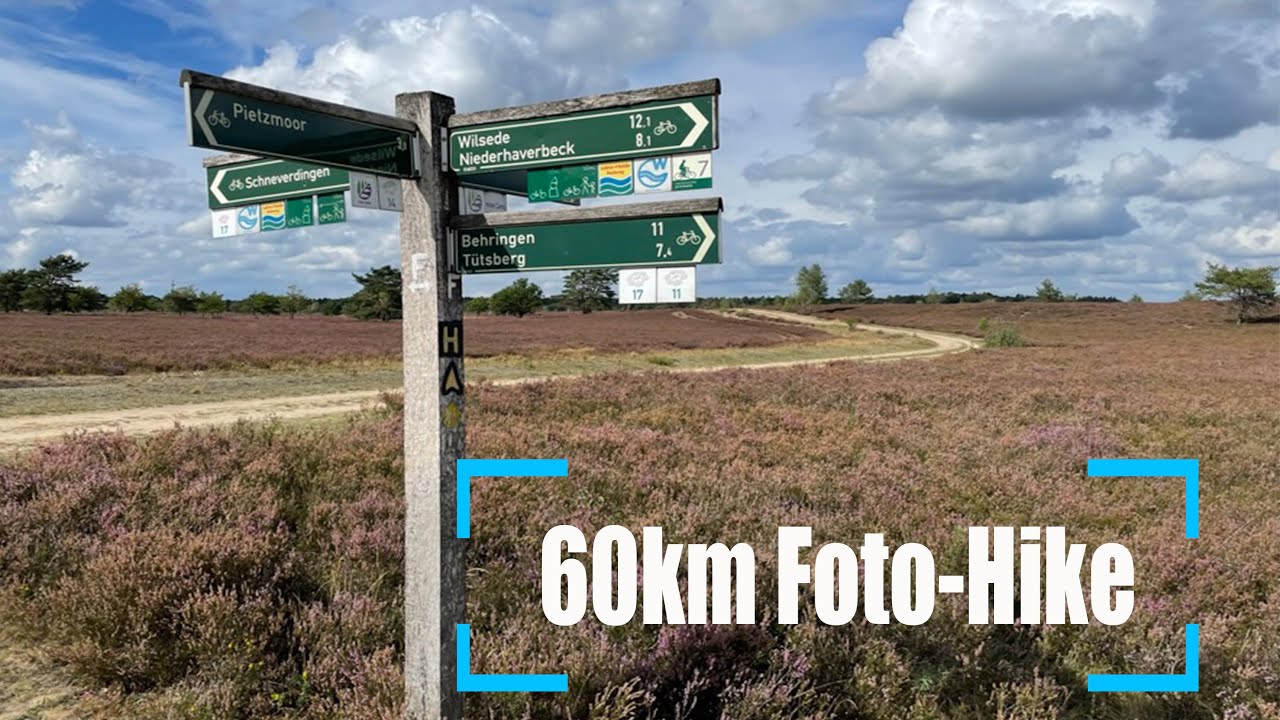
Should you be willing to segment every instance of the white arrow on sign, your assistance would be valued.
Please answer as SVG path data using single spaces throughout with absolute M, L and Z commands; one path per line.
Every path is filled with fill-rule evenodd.
M 693 145 L 710 123 L 708 119 L 699 111 L 693 103 L 689 102 L 680 103 L 679 107 L 693 120 L 694 125 L 690 132 L 678 147 L 685 148 Z
M 700 246 L 693 260 L 694 263 L 701 263 L 707 254 L 711 246 L 717 237 L 710 226 L 706 221 L 702 214 L 694 214 L 693 218 L 695 222 L 704 233 L 704 239 Z
M 302 195 L 312 195 L 348 189 L 350 182 L 321 184 L 308 189 L 279 191 L 268 188 L 252 194 L 245 194 L 234 199 L 229 198 L 224 191 L 224 186 L 228 173 L 266 167 L 281 164 L 281 160 L 269 159 L 246 164 L 237 164 L 219 168 L 210 181 L 208 189 L 211 195 L 224 205 L 234 205 Z
M 195 119 L 205 136 L 208 143 L 212 145 L 217 145 L 216 139 L 207 121 L 206 116 L 207 109 L 213 98 L 214 94 L 213 90 L 205 90 L 195 112 Z
M 221 184 L 227 171 L 226 167 L 218 170 L 210 185 L 210 191 L 219 202 L 223 204 L 231 204 L 227 197 L 221 192 Z

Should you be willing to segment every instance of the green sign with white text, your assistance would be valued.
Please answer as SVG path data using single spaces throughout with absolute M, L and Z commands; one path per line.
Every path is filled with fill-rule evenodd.
M 468 273 L 515 272 L 529 270 L 564 269 L 600 267 L 690 265 L 721 262 L 718 212 L 577 222 L 535 223 L 509 226 L 457 230 L 462 271 Z
M 344 169 L 276 159 L 261 159 L 246 162 L 213 166 L 206 168 L 209 208 L 214 210 L 229 207 L 312 195 L 346 189 L 350 183 L 348 171 Z
M 658 101 L 619 108 L 571 113 L 562 115 L 472 126 L 452 130 L 450 134 L 450 167 L 461 175 L 524 168 L 561 166 L 678 152 L 682 153 L 713 149 L 716 141 L 716 95 L 705 95 L 682 99 Z
M 292 159 L 400 177 L 411 177 L 414 171 L 412 134 L 406 131 L 227 92 L 187 85 L 190 143 L 197 147 Z

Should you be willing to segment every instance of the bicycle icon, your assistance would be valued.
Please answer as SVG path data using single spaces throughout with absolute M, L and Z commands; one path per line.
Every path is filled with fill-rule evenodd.
M 702 242 L 703 238 L 695 232 L 691 230 L 686 230 L 679 235 L 676 239 L 677 244 L 682 246 L 687 244 L 698 245 Z
M 673 134 L 679 131 L 677 127 L 671 120 L 663 120 L 658 124 L 654 130 L 654 135 L 661 135 L 670 133 Z
M 207 119 L 210 125 L 216 126 L 220 126 L 224 128 L 231 128 L 231 120 L 225 113 L 220 110 L 216 110 L 208 115 Z

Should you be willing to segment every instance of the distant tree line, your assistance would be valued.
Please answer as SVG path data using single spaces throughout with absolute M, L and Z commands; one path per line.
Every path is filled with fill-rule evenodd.
M 229 312 L 257 315 L 343 315 L 366 320 L 394 320 L 402 317 L 402 279 L 400 269 L 386 265 L 351 275 L 361 288 L 348 298 L 310 298 L 294 284 L 282 295 L 258 290 L 240 299 L 228 299 L 218 292 L 197 290 L 193 285 L 173 286 L 163 295 L 148 294 L 138 283 L 126 285 L 110 296 L 77 279 L 89 264 L 65 253 L 43 259 L 36 268 L 0 271 L 0 308 L 5 312 L 25 311 L 51 313 L 108 311 L 128 313 L 157 312 L 214 316 Z M 845 304 L 949 304 L 995 302 L 1121 302 L 1117 297 L 1066 294 L 1048 277 L 1030 294 L 1001 295 L 989 292 L 957 292 L 932 289 L 920 294 L 895 294 L 878 297 L 863 278 L 851 280 L 831 298 L 826 273 L 815 263 L 798 269 L 794 294 L 779 296 L 701 297 L 691 307 L 716 308 L 763 306 L 810 306 L 837 302 Z M 561 294 L 545 295 L 541 287 L 522 277 L 488 297 L 464 298 L 466 312 L 519 316 L 540 312 L 574 311 L 583 313 L 616 308 L 617 269 L 582 269 L 567 273 Z M 1204 279 L 1181 300 L 1222 300 L 1233 308 L 1238 323 L 1260 317 L 1276 304 L 1276 267 L 1238 268 L 1209 264 Z M 1136 292 L 1128 302 L 1143 302 Z M 672 307 L 690 307 L 687 302 Z
M 990 292 L 941 292 L 934 288 L 923 294 L 889 295 L 877 299 L 868 283 L 859 278 L 842 287 L 836 298 L 829 297 L 826 275 L 817 263 L 800 268 L 795 278 L 795 292 L 788 297 L 772 299 L 778 304 L 817 305 L 836 301 L 846 304 L 869 303 L 902 304 L 946 304 L 992 302 L 1121 302 L 1118 298 L 1110 296 L 1079 295 L 1064 292 L 1049 278 L 1044 279 L 1033 294 L 998 295 Z M 1214 300 L 1224 301 L 1234 309 L 1238 323 L 1260 317 L 1277 303 L 1275 275 L 1280 271 L 1278 267 L 1234 268 L 1209 263 L 1205 279 L 1181 297 L 1181 301 Z M 1127 302 L 1140 304 L 1144 299 L 1135 292 Z
M 228 300 L 220 293 L 199 291 L 191 285 L 173 286 L 163 295 L 148 294 L 139 283 L 125 285 L 112 295 L 107 295 L 96 287 L 81 283 L 77 277 L 90 264 L 69 254 L 59 254 L 41 260 L 36 268 L 11 269 L 0 272 L 0 310 L 7 312 L 31 311 L 49 314 L 110 311 L 127 313 L 146 312 L 216 315 L 228 312 L 262 315 L 271 314 L 292 315 L 323 312 L 336 301 L 309 298 L 296 286 L 290 286 L 285 294 L 278 295 L 258 291 L 238 300 Z

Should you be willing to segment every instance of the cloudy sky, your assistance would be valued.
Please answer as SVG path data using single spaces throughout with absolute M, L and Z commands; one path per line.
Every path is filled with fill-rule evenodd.
M 714 77 L 721 78 L 721 148 L 715 155 L 715 194 L 725 198 L 724 264 L 700 270 L 700 295 L 788 293 L 798 266 L 818 261 L 835 287 L 861 276 L 881 294 L 939 289 L 1026 292 L 1049 276 L 1068 292 L 1174 299 L 1190 286 L 1208 260 L 1236 265 L 1280 264 L 1280 9 L 1275 0 L 913 0 L 909 2 L 809 0 L 494 0 L 480 4 L 419 0 L 27 0 L 2 3 L 0 14 L 0 267 L 29 266 L 46 255 L 69 250 L 92 263 L 86 279 L 109 291 L 134 280 L 155 292 L 183 283 L 235 295 L 297 283 L 311 295 L 344 295 L 356 289 L 349 273 L 398 260 L 397 215 L 354 209 L 346 226 L 211 239 L 200 151 L 187 146 L 178 73 L 185 67 L 390 113 L 396 92 L 430 89 L 450 94 L 467 111 Z M 467 294 L 486 294 L 515 277 L 467 277 Z M 531 276 L 556 291 L 558 273 Z

